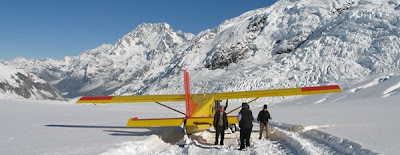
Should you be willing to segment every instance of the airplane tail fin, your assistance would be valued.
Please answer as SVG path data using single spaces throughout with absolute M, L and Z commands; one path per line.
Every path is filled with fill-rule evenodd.
M 193 112 L 191 105 L 191 98 L 190 89 L 189 74 L 185 69 L 184 71 L 184 83 L 185 93 L 186 109 L 186 117 L 191 117 L 192 115 L 192 110 Z

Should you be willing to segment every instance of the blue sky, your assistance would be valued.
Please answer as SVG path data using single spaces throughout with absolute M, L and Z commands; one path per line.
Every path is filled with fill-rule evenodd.
M 124 35 L 136 28 L 140 23 L 154 23 L 165 22 L 171 25 L 173 29 L 195 34 L 206 29 L 215 27 L 227 19 L 235 17 L 247 11 L 268 6 L 276 2 L 276 0 L 1 0 L 0 5 L 0 59 L 9 60 L 19 56 L 30 58 L 52 58 L 57 59 L 67 56 L 75 56 L 86 50 L 95 48 L 104 43 L 109 43 L 113 44 Z

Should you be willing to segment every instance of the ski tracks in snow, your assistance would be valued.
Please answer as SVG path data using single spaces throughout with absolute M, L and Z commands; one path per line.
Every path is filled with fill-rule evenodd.
M 101 155 L 116 154 L 162 154 L 166 155 L 175 154 L 275 154 L 300 154 L 304 155 L 315 154 L 333 155 L 338 154 L 377 154 L 370 150 L 363 148 L 360 144 L 317 130 L 318 126 L 306 127 L 295 125 L 273 122 L 271 123 L 271 140 L 262 139 L 258 140 L 258 132 L 259 126 L 255 123 L 251 137 L 251 146 L 245 150 L 239 151 L 238 148 L 238 144 L 230 144 L 222 146 L 216 145 L 207 145 L 199 143 L 198 141 L 187 138 L 183 146 L 166 143 L 157 136 L 153 135 L 142 141 L 127 142 L 120 144 L 115 148 L 111 149 Z M 209 141 L 213 140 L 212 133 L 200 134 L 208 137 L 203 137 Z M 238 138 L 239 133 L 234 133 L 237 137 Z M 330 127 L 328 126 L 320 126 L 323 127 Z
M 361 145 L 343 138 L 337 137 L 332 135 L 315 129 L 311 129 L 307 130 L 305 127 L 298 125 L 293 125 L 281 123 L 271 123 L 273 133 L 271 139 L 279 142 L 280 143 L 293 154 L 333 154 L 331 155 L 338 154 L 377 154 L 372 151 L 367 149 L 364 149 Z M 321 127 L 326 127 L 325 125 Z

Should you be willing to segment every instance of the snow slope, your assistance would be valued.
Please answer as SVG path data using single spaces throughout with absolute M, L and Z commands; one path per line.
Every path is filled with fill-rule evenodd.
M 158 128 L 124 128 L 128 118 L 135 116 L 143 118 L 177 117 L 181 115 L 158 105 L 149 103 L 121 104 L 95 105 L 81 105 L 73 103 L 76 99 L 69 102 L 53 101 L 7 100 L 0 100 L 0 121 L 2 125 L 0 129 L 0 154 L 139 154 L 376 154 L 399 154 L 400 143 L 398 143 L 400 126 L 398 114 L 400 110 L 398 102 L 400 98 L 400 74 L 391 74 L 378 76 L 352 85 L 342 85 L 343 93 L 293 97 L 267 102 L 273 120 L 272 124 L 273 130 L 271 140 L 258 140 L 258 123 L 253 129 L 251 141 L 251 147 L 244 151 L 237 151 L 237 134 L 227 134 L 226 146 L 216 146 L 204 145 L 198 138 L 188 139 L 183 143 L 179 141 L 185 140 L 180 127 Z M 213 129 L 197 134 L 209 142 L 213 142 Z M 250 105 L 255 117 L 265 102 L 259 101 Z M 179 110 L 184 111 L 184 103 L 165 103 Z M 241 102 L 231 102 L 227 110 L 232 109 L 239 106 Z M 176 144 L 187 144 L 180 147 Z
M 386 74 L 399 71 L 400 65 L 399 51 L 400 47 L 400 5 L 398 1 L 390 0 L 281 0 L 271 6 L 250 11 L 221 23 L 218 27 L 200 32 L 197 36 L 179 31 L 174 31 L 167 23 L 151 24 L 142 24 L 112 45 L 106 44 L 92 50 L 86 51 L 79 56 L 69 57 L 59 60 L 46 59 L 42 60 L 29 60 L 22 58 L 16 59 L 7 63 L 35 74 L 55 85 L 65 96 L 71 98 L 83 95 L 120 95 L 145 94 L 184 93 L 180 89 L 182 82 L 182 73 L 184 69 L 188 69 L 192 75 L 193 92 L 213 92 L 278 88 L 333 84 L 352 84 L 381 73 Z
M 32 74 L 29 74 L 22 70 L 11 67 L 0 63 L 0 99 L 13 99 L 17 98 L 40 99 L 46 99 L 63 100 L 63 98 L 57 89 L 56 89 L 45 81 L 36 76 Z

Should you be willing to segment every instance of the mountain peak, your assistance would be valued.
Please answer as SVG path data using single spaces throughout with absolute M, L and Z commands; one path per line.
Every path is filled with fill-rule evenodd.
M 137 37 L 139 38 L 149 34 L 150 33 L 158 33 L 163 34 L 161 33 L 169 32 L 170 33 L 174 31 L 170 26 L 169 24 L 165 23 L 143 23 L 145 24 L 141 24 L 131 32 L 127 35 L 129 35 L 133 37 Z
M 171 28 L 169 24 L 164 22 L 160 23 L 145 23 L 139 24 L 137 28 L 134 30 L 147 29 L 162 28 L 169 29 Z
M 146 23 L 148 24 L 141 24 L 135 29 L 123 37 L 114 45 L 113 50 L 114 50 L 113 54 L 119 55 L 123 55 L 127 53 L 141 53 L 144 55 L 149 55 L 145 53 L 147 53 L 156 50 L 161 52 L 166 51 L 174 52 L 176 48 L 182 44 L 191 40 L 196 36 L 190 33 L 184 33 L 181 31 L 175 31 L 171 28 L 169 24 L 165 23 L 158 23 L 152 24 Z

